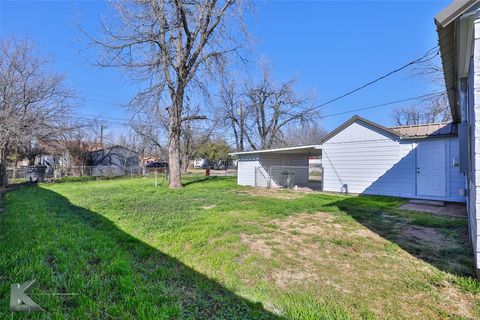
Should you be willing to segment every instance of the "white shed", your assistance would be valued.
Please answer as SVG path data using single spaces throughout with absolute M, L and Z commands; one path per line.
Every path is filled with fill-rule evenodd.
M 295 185 L 302 185 L 308 183 L 309 173 L 309 157 L 319 155 L 321 151 L 320 145 L 312 145 L 310 146 L 305 146 L 264 150 L 260 150 L 232 153 L 238 160 L 238 184 L 246 186 L 269 187 L 275 188 L 280 187 L 291 187 Z
M 324 191 L 382 195 L 410 198 L 464 202 L 465 177 L 459 171 L 459 150 L 456 124 L 449 123 L 409 126 L 387 128 L 355 115 L 349 120 L 330 133 L 322 140 L 323 186 Z

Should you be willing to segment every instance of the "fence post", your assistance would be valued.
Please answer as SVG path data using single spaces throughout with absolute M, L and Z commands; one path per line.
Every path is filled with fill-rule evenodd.
M 323 193 L 324 189 L 324 168 L 322 164 L 321 169 L 321 190 Z

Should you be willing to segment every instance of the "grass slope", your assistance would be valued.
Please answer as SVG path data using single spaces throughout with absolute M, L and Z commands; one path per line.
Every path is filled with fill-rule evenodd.
M 398 210 L 403 200 L 383 197 L 352 197 L 322 194 L 308 194 L 237 187 L 233 178 L 212 178 L 186 177 L 183 190 L 169 190 L 163 186 L 154 188 L 152 179 L 128 179 L 63 183 L 28 187 L 10 191 L 5 195 L 0 223 L 0 317 L 111 319 L 291 319 L 474 318 L 479 316 L 479 283 L 472 279 L 473 264 L 466 238 L 466 221 Z M 47 311 L 30 315 L 11 314 L 8 310 L 10 284 L 31 279 L 38 281 L 30 296 Z

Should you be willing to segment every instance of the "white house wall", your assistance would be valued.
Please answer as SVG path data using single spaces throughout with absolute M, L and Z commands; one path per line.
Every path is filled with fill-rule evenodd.
M 332 144 L 347 142 L 351 143 L 352 142 L 379 141 L 384 141 L 390 138 L 385 136 L 385 133 L 375 128 L 359 122 L 355 122 L 345 128 L 327 141 L 327 143 Z
M 325 191 L 383 195 L 411 198 L 416 198 L 416 141 L 400 140 L 390 137 L 388 133 L 380 133 L 378 129 L 359 123 L 354 123 L 327 141 L 322 146 L 322 160 L 324 168 L 324 177 L 323 182 Z M 458 158 L 458 138 L 445 138 L 449 146 L 446 151 L 447 175 L 447 187 L 445 200 L 454 201 L 465 201 L 459 194 L 459 189 L 463 188 L 463 179 L 458 167 L 453 167 L 453 157 Z
M 476 17 L 474 21 L 473 48 L 474 48 L 471 72 L 469 78 L 469 116 L 468 120 L 471 137 L 470 147 L 470 171 L 468 175 L 469 187 L 469 222 L 471 238 L 474 249 L 477 270 L 480 274 L 480 217 L 479 213 L 480 209 L 480 131 L 480 65 L 480 18 Z

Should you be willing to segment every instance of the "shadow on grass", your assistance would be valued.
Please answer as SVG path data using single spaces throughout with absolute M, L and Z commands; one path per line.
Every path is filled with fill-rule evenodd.
M 199 176 L 195 177 L 189 177 L 189 180 L 182 183 L 182 184 L 184 187 L 192 184 L 200 183 L 208 181 L 216 181 L 218 180 L 225 179 L 225 177 L 213 176 Z
M 8 297 L 11 283 L 37 279 L 39 296 L 31 295 L 46 311 L 33 314 L 27 317 L 102 319 L 112 318 L 125 319 L 283 319 L 278 316 L 266 311 L 260 303 L 254 303 L 235 294 L 219 283 L 196 271 L 181 262 L 121 230 L 111 221 L 99 214 L 71 204 L 68 199 L 57 193 L 35 186 L 6 193 L 6 211 L 0 215 L 0 247 L 5 248 L 0 255 L 0 296 Z M 0 319 L 9 315 L 7 298 L 1 300 Z M 66 294 L 61 296 L 41 295 L 41 292 Z
M 331 203 L 360 223 L 385 239 L 395 244 L 417 258 L 421 259 L 441 270 L 460 276 L 474 276 L 475 272 L 472 251 L 468 237 L 468 227 L 466 218 L 454 218 L 439 216 L 433 214 L 418 212 L 402 211 L 397 209 L 401 200 L 397 198 L 370 196 L 359 196 L 345 199 Z

